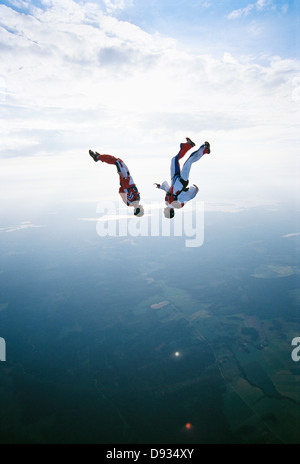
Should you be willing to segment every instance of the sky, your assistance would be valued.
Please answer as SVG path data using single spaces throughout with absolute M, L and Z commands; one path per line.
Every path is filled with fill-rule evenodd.
M 191 181 L 199 186 L 201 198 L 209 206 L 225 203 L 251 205 L 294 200 L 299 193 L 299 149 L 300 59 L 299 28 L 300 8 L 298 0 L 176 0 L 103 0 L 99 1 L 73 0 L 1 0 L 0 5 L 0 154 L 1 210 L 10 215 L 26 207 L 36 211 L 54 208 L 56 203 L 81 202 L 96 202 L 116 196 L 118 184 L 116 173 L 109 166 L 95 165 L 88 155 L 89 148 L 118 156 L 126 161 L 145 201 L 163 201 L 161 193 L 153 189 L 153 183 L 169 179 L 170 158 L 177 154 L 179 145 L 188 135 L 199 145 L 208 139 L 213 152 L 194 168 Z

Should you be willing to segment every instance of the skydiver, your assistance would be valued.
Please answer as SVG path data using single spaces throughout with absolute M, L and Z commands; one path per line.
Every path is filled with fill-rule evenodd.
M 154 184 L 157 188 L 165 191 L 166 193 L 165 201 L 167 206 L 164 211 L 165 217 L 171 219 L 175 217 L 175 209 L 180 209 L 184 207 L 186 203 L 194 198 L 199 193 L 199 188 L 194 184 L 192 187 L 188 188 L 190 171 L 191 171 L 192 164 L 198 161 L 206 154 L 210 154 L 210 146 L 209 142 L 205 142 L 198 150 L 191 154 L 181 170 L 179 161 L 182 159 L 191 148 L 195 147 L 195 143 L 189 138 L 186 138 L 187 142 L 180 145 L 180 150 L 177 156 L 174 157 L 171 162 L 171 175 L 172 183 L 171 188 L 166 181 L 162 184 Z
M 111 165 L 115 165 L 117 169 L 120 179 L 120 186 L 119 193 L 122 199 L 127 206 L 134 208 L 134 215 L 138 217 L 144 216 L 144 209 L 140 202 L 140 194 L 126 165 L 121 159 L 110 155 L 102 155 L 89 149 L 89 154 L 94 160 L 96 162 L 100 161 Z

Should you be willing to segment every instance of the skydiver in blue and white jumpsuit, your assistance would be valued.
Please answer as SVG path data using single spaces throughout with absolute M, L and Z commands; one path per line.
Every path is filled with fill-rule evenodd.
M 165 201 L 167 206 L 164 211 L 166 218 L 172 219 L 175 215 L 175 209 L 180 209 L 184 207 L 186 203 L 194 198 L 199 193 L 199 188 L 195 185 L 189 188 L 188 188 L 190 172 L 191 170 L 192 164 L 198 161 L 206 154 L 210 154 L 210 144 L 206 142 L 196 151 L 192 153 L 181 170 L 179 161 L 183 158 L 188 151 L 196 145 L 187 137 L 187 142 L 180 145 L 180 150 L 177 156 L 174 157 L 171 162 L 171 173 L 172 185 L 170 186 L 166 181 L 161 184 L 155 184 L 157 188 L 165 191 L 166 193 Z

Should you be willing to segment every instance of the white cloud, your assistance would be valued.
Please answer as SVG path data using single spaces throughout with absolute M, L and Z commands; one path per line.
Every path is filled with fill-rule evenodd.
M 26 9 L 28 8 L 29 4 L 29 2 L 28 1 L 18 0 L 8 0 L 9 4 L 21 10 Z
M 6 99 L 7 89 L 6 83 L 6 79 L 4 77 L 0 76 L 0 103 L 4 103 Z
M 125 9 L 133 6 L 134 2 L 133 0 L 103 0 L 105 4 L 106 8 L 108 12 L 113 12 L 117 10 L 123 10 Z
M 241 8 L 233 11 L 228 15 L 228 19 L 232 20 L 237 19 L 238 19 L 244 16 L 248 16 L 255 6 L 254 4 L 248 4 L 245 8 Z
M 234 10 L 228 15 L 228 19 L 233 20 L 238 19 L 242 17 L 248 16 L 251 12 L 256 10 L 256 11 L 260 12 L 264 11 L 268 9 L 276 9 L 276 7 L 273 3 L 273 0 L 259 0 L 255 3 L 251 3 L 246 6 L 246 7 Z
M 79 111 L 98 111 L 99 116 L 106 108 L 114 118 L 120 118 L 123 111 L 131 114 L 155 112 L 164 113 L 181 113 L 184 107 L 188 113 L 198 113 L 199 104 L 213 106 L 215 111 L 230 104 L 231 108 L 239 110 L 238 102 L 250 104 L 249 115 L 254 102 L 253 96 L 258 95 L 264 99 L 271 90 L 281 91 L 285 85 L 287 94 L 290 79 L 296 76 L 299 69 L 298 63 L 291 60 L 288 64 L 278 58 L 277 68 L 272 60 L 263 67 L 250 60 L 242 62 L 226 53 L 222 61 L 209 55 L 196 56 L 182 52 L 174 41 L 155 34 L 151 35 L 134 25 L 103 14 L 97 6 L 88 4 L 80 5 L 70 0 L 59 1 L 54 0 L 46 11 L 34 9 L 34 14 L 24 16 L 0 4 L 2 23 L 0 41 L 4 46 L 1 59 L 1 71 L 3 88 L 6 84 L 6 103 L 34 108 L 60 108 Z M 72 122 L 64 120 L 63 125 L 71 130 Z M 79 124 L 87 127 L 90 122 L 81 120 Z M 283 65 L 287 68 L 283 72 L 279 65 Z M 105 114 L 104 125 L 109 116 Z M 262 9 L 264 3 L 258 2 Z
M 43 228 L 46 226 L 36 225 L 35 225 L 28 221 L 29 222 L 25 221 L 27 222 L 22 222 L 21 224 L 3 228 L 0 228 L 0 233 L 10 233 L 22 230 L 25 230 L 39 228 Z
M 276 9 L 276 7 L 273 2 L 273 0 L 258 0 L 255 5 L 255 6 L 258 11 L 262 11 L 268 9 Z
M 98 24 L 92 27 L 85 15 L 85 6 L 80 6 L 69 0 L 61 3 L 54 1 L 52 7 L 45 11 L 35 9 L 35 17 L 31 15 L 22 15 L 2 5 L 0 9 L 4 26 L 1 30 L 0 39 L 5 46 L 2 65 L 4 74 L 9 82 L 10 101 L 32 106 L 55 106 L 89 108 L 96 108 L 111 101 L 113 87 L 117 92 L 132 91 L 127 84 L 131 77 L 140 76 L 139 72 L 146 74 L 154 61 L 161 58 L 165 47 L 169 47 L 169 41 L 150 36 L 137 27 L 128 23 L 118 21 L 104 15 L 99 9 L 94 17 Z
M 16 198 L 21 195 L 29 184 L 33 198 L 40 198 L 40 191 L 48 195 L 69 188 L 70 196 L 92 196 L 98 189 L 100 172 L 91 165 L 86 166 L 89 148 L 134 159 L 133 165 L 145 184 L 150 184 L 146 195 L 153 196 L 151 181 L 162 181 L 169 171 L 169 157 L 176 153 L 179 143 L 188 135 L 198 143 L 212 138 L 214 154 L 209 163 L 204 163 L 208 179 L 214 179 L 222 196 L 226 185 L 226 195 L 231 190 L 238 194 L 244 189 L 250 195 L 245 177 L 265 185 L 265 173 L 275 184 L 285 169 L 289 175 L 293 174 L 299 143 L 299 60 L 265 57 L 263 63 L 254 57 L 238 57 L 226 52 L 223 57 L 186 52 L 172 38 L 147 33 L 135 25 L 103 13 L 97 4 L 77 3 L 71 0 L 53 0 L 43 9 L 30 7 L 30 14 L 22 14 L 0 4 L 1 86 L 6 94 L 0 119 L 1 137 L 0 156 L 8 160 L 7 171 L 1 169 L 2 201 L 9 193 Z M 115 173 L 107 168 L 104 192 L 114 192 L 117 184 Z M 289 163 L 280 155 L 281 145 L 289 157 Z M 12 156 L 19 156 L 16 164 L 9 160 Z M 204 180 L 206 189 L 210 189 L 212 184 Z M 40 154 L 38 161 L 30 155 Z

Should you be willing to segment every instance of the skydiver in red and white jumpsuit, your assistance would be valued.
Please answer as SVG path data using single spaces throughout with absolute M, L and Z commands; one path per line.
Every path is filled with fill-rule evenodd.
M 126 205 L 130 207 L 134 207 L 134 215 L 141 218 L 144 214 L 144 209 L 140 202 L 140 194 L 135 184 L 128 168 L 124 162 L 119 158 L 109 155 L 102 155 L 89 149 L 89 154 L 94 160 L 96 162 L 100 161 L 111 165 L 115 165 L 117 169 L 120 179 L 120 186 L 119 193 L 122 199 Z
M 164 211 L 166 218 L 172 219 L 175 215 L 175 208 L 178 209 L 183 208 L 187 202 L 193 199 L 199 193 L 199 188 L 195 185 L 189 188 L 188 189 L 190 171 L 191 171 L 192 164 L 198 161 L 206 154 L 210 154 L 210 144 L 206 142 L 196 151 L 192 153 L 181 170 L 179 161 L 184 157 L 189 150 L 195 146 L 195 143 L 188 138 L 186 138 L 187 142 L 180 145 L 180 150 L 177 156 L 174 157 L 171 162 L 171 175 L 172 183 L 171 187 L 166 181 L 162 184 L 155 184 L 157 188 L 165 191 L 166 193 L 165 201 L 167 206 Z

